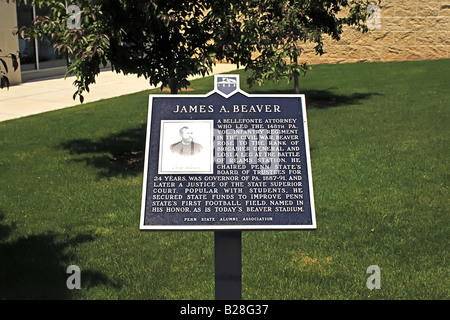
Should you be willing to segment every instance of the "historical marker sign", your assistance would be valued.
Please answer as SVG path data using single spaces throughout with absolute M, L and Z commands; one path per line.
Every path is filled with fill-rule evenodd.
M 315 229 L 316 225 L 305 100 L 304 95 L 258 95 L 248 94 L 239 89 L 239 75 L 215 75 L 215 89 L 206 95 L 150 95 L 149 106 L 140 229 L 145 230 L 229 230 L 268 229 Z

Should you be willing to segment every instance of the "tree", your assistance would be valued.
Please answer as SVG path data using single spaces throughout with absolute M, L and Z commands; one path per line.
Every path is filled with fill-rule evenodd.
M 83 91 L 89 91 L 89 85 L 94 84 L 101 67 L 109 62 L 115 71 L 127 74 L 131 73 L 146 77 L 151 85 L 159 85 L 163 88 L 168 86 L 173 94 L 189 85 L 188 77 L 197 74 L 205 75 L 213 69 L 213 46 L 210 41 L 211 37 L 210 28 L 205 18 L 208 2 L 204 0 L 197 1 L 191 0 L 114 0 L 110 1 L 92 0 L 82 0 L 75 2 L 80 11 L 77 15 L 67 12 L 64 1 L 48 0 L 23 1 L 40 7 L 47 6 L 50 15 L 37 17 L 32 26 L 23 27 L 18 31 L 25 39 L 49 37 L 53 43 L 56 51 L 68 53 L 70 63 L 65 75 L 73 74 L 78 78 L 73 82 L 77 89 L 74 98 L 78 95 L 83 102 Z M 78 25 L 72 23 L 72 19 L 78 19 Z
M 235 64 L 244 66 L 253 72 L 247 81 L 251 84 L 269 79 L 293 78 L 298 92 L 298 76 L 309 68 L 297 61 L 301 51 L 301 42 L 310 41 L 316 43 L 316 53 L 323 54 L 323 33 L 339 39 L 343 25 L 352 25 L 364 30 L 365 11 L 362 0 L 196 0 L 77 0 L 76 5 L 80 12 L 76 16 L 66 10 L 65 1 L 55 0 L 24 0 L 24 2 L 48 7 L 50 15 L 37 17 L 32 26 L 21 28 L 20 32 L 24 38 L 41 38 L 47 36 L 53 41 L 55 50 L 69 54 L 70 64 L 65 74 L 76 74 L 74 99 L 78 94 L 82 102 L 84 91 L 89 91 L 89 85 L 93 83 L 101 68 L 109 62 L 116 72 L 131 73 L 146 77 L 151 85 L 168 86 L 173 94 L 189 85 L 188 77 L 192 75 L 205 75 L 212 71 L 215 59 L 225 59 Z M 348 11 L 346 15 L 338 15 L 344 10 Z M 79 22 L 74 25 L 72 20 Z
M 286 78 L 290 80 L 294 79 L 294 92 L 299 93 L 299 75 L 310 69 L 305 63 L 299 63 L 298 59 L 302 52 L 301 44 L 305 42 L 311 42 L 316 44 L 314 48 L 317 54 L 324 54 L 323 36 L 328 35 L 338 41 L 343 31 L 343 26 L 353 26 L 364 33 L 368 28 L 364 25 L 367 15 L 367 1 L 353 0 L 256 0 L 238 1 L 224 1 L 215 13 L 216 17 L 215 22 L 219 24 L 213 28 L 217 31 L 214 40 L 218 47 L 217 57 L 245 67 L 253 71 L 247 80 L 250 85 L 256 82 L 260 83 L 266 79 L 275 80 Z

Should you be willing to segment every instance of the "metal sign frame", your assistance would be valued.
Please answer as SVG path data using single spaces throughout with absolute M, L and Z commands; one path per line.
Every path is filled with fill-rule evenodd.
M 170 230 L 196 230 L 201 231 L 230 230 L 289 230 L 316 229 L 316 220 L 311 166 L 308 128 L 306 114 L 305 94 L 249 94 L 241 90 L 239 86 L 239 75 L 230 75 L 215 75 L 214 82 L 214 89 L 208 93 L 203 95 L 193 95 L 191 94 L 183 96 L 170 94 L 149 95 L 148 117 L 146 137 L 145 158 L 141 206 L 140 229 L 145 231 Z M 145 219 L 147 204 L 147 188 L 149 175 L 150 147 L 152 123 L 152 114 L 154 106 L 154 99 L 179 99 L 182 97 L 187 99 L 198 98 L 208 98 L 214 94 L 218 94 L 227 99 L 235 95 L 237 92 L 248 98 L 294 98 L 301 101 L 301 109 L 303 132 L 305 150 L 308 182 L 309 197 L 310 211 L 312 224 L 300 224 L 292 225 L 286 224 L 276 225 L 262 224 L 228 225 L 219 224 L 207 225 L 192 225 L 188 224 L 182 225 L 153 225 L 145 224 Z M 230 78 L 238 80 L 234 84 L 234 88 L 224 91 L 219 90 L 218 86 L 223 83 L 223 78 Z M 172 172 L 169 174 L 189 174 L 189 172 Z M 234 82 L 230 81 L 230 89 Z M 160 159 L 159 155 L 154 159 Z M 162 139 L 161 133 L 159 138 Z M 211 174 L 210 172 L 203 174 Z

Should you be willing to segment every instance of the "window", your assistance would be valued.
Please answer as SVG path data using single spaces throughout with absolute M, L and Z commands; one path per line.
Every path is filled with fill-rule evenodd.
M 41 40 L 33 39 L 26 41 L 19 36 L 19 45 L 21 68 L 22 71 L 36 70 L 40 70 L 64 66 L 67 66 L 67 54 L 58 54 L 54 51 L 52 42 L 47 37 Z M 17 5 L 17 12 L 18 26 L 20 27 L 28 25 L 31 25 L 32 21 L 38 16 L 46 15 L 49 11 L 47 7 L 39 8 L 32 5 L 26 5 L 22 3 Z

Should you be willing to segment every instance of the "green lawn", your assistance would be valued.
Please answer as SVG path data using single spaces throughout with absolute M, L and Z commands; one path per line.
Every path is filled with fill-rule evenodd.
M 300 82 L 306 97 L 318 228 L 314 231 L 243 231 L 243 299 L 450 299 L 449 245 L 450 205 L 449 181 L 450 138 L 449 81 L 450 60 L 437 61 L 325 65 L 315 66 Z M 142 92 L 29 117 L 0 123 L 0 299 L 214 299 L 214 256 L 212 232 L 140 232 L 139 226 L 143 157 L 149 92 Z M 245 73 L 241 72 L 241 88 L 248 92 L 289 93 L 291 87 L 282 82 L 249 89 L 245 84 Z M 70 264 L 81 267 L 81 290 L 68 290 L 66 269 Z M 381 290 L 368 290 L 366 269 L 371 265 L 379 265 L 381 272 Z M 210 77 L 191 82 L 194 94 L 212 91 L 213 81 Z

